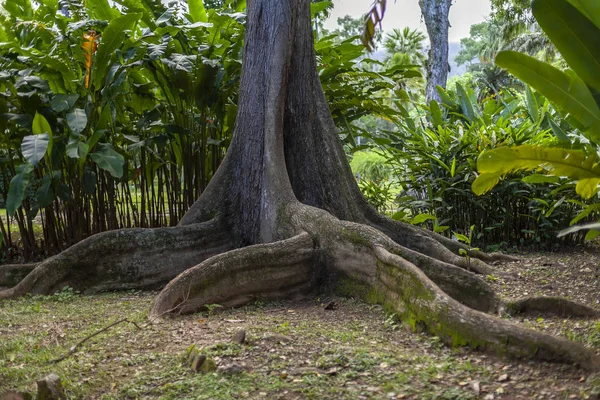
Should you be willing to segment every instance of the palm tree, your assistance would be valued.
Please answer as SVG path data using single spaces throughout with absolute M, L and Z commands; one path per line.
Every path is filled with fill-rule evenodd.
M 425 34 L 417 30 L 406 27 L 403 30 L 395 29 L 390 33 L 386 34 L 383 45 L 388 54 L 388 60 L 394 60 L 393 64 L 407 64 L 424 65 L 427 58 L 424 52 L 424 48 L 423 43 L 426 38 Z

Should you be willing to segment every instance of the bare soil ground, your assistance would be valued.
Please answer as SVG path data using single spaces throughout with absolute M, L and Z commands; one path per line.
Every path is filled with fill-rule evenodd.
M 505 359 L 464 349 L 451 349 L 441 344 L 438 338 L 405 330 L 402 323 L 379 307 L 351 299 L 328 297 L 300 302 L 256 303 L 234 310 L 221 310 L 215 305 L 210 313 L 182 316 L 151 323 L 146 318 L 155 293 L 112 293 L 86 297 L 66 290 L 51 296 L 35 297 L 0 303 L 0 393 L 8 389 L 35 393 L 35 381 L 53 371 L 61 377 L 69 398 L 78 399 L 474 399 L 595 399 L 600 392 L 600 376 L 591 375 L 575 367 Z M 595 275 L 600 256 L 596 251 L 579 249 L 570 253 L 534 253 L 523 255 L 521 262 L 497 264 L 498 273 L 486 278 L 507 298 L 540 295 L 564 296 L 600 308 L 600 279 Z M 564 336 L 600 350 L 600 320 L 580 320 L 535 317 L 513 319 L 531 327 Z M 193 373 L 184 362 L 187 350 L 194 344 L 217 363 L 219 371 L 207 374 Z M 66 353 L 78 341 L 124 317 L 138 324 L 123 323 L 86 341 L 74 354 L 56 365 L 48 362 Z M 232 337 L 242 329 L 247 333 L 247 344 L 239 345 L 232 342 Z M 335 310 L 326 310 L 324 306 L 335 301 Z

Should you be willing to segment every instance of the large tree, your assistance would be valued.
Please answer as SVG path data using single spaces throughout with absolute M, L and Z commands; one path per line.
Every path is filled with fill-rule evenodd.
M 382 217 L 363 199 L 352 175 L 318 79 L 311 26 L 308 0 L 249 0 L 238 115 L 234 136 L 226 157 L 209 186 L 176 228 L 115 230 L 95 235 L 36 265 L 0 267 L 0 286 L 16 285 L 0 293 L 0 299 L 10 299 L 29 293 L 49 293 L 68 285 L 85 292 L 131 288 L 160 287 L 170 280 L 157 297 L 150 314 L 191 313 L 208 304 L 241 305 L 255 298 L 273 299 L 305 296 L 322 289 L 334 290 L 385 305 L 414 329 L 424 329 L 454 345 L 465 345 L 515 356 L 576 363 L 590 369 L 599 369 L 598 357 L 582 345 L 525 328 L 491 315 L 503 310 L 526 311 L 551 306 L 554 311 L 579 315 L 597 315 L 596 310 L 561 299 L 535 299 L 507 304 L 496 296 L 479 274 L 493 271 L 484 261 L 493 258 L 431 232 Z M 469 252 L 469 259 L 456 254 L 462 249 Z M 11 282 L 30 271 L 19 283 Z

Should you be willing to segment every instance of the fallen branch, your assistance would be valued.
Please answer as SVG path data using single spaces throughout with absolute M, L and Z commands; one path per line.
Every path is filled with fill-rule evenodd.
M 60 357 L 49 362 L 51 364 L 55 364 L 60 362 L 64 360 L 75 353 L 80 346 L 90 339 L 100 334 L 121 323 L 126 322 L 133 324 L 138 330 L 143 330 L 136 322 L 128 320 L 126 317 L 113 323 L 97 331 L 92 334 L 87 336 L 70 348 L 68 352 L 64 355 Z

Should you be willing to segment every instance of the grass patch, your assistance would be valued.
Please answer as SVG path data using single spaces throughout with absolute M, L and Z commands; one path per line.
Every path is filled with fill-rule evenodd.
M 521 390 L 510 386 L 519 382 L 511 380 L 508 387 L 498 383 L 496 378 L 506 364 L 516 378 L 518 368 L 529 368 L 529 364 L 510 364 L 480 354 L 446 348 L 437 338 L 405 331 L 378 307 L 350 300 L 338 299 L 339 309 L 327 312 L 317 303 L 261 303 L 234 310 L 218 310 L 208 314 L 194 314 L 148 323 L 147 315 L 155 293 L 124 293 L 83 296 L 69 289 L 52 296 L 32 297 L 0 303 L 0 388 L 35 392 L 35 380 L 53 371 L 60 376 L 71 399 L 232 399 L 241 398 L 296 399 L 349 399 L 368 398 L 469 399 L 500 390 L 508 394 Z M 204 375 L 193 373 L 184 363 L 186 351 L 193 344 L 222 367 L 235 363 L 242 367 L 243 372 L 232 376 L 220 371 Z M 48 364 L 80 340 L 123 317 L 136 322 L 144 329 L 139 330 L 131 324 L 121 324 L 86 341 L 77 352 L 58 364 Z M 561 375 L 552 375 L 561 387 L 562 394 L 579 393 L 583 387 L 575 373 L 561 371 Z M 232 344 L 231 338 L 240 329 L 247 330 L 247 345 Z M 549 383 L 540 378 L 539 384 L 528 382 L 529 394 L 547 387 Z M 543 369 L 541 376 L 546 377 L 555 372 Z M 482 390 L 477 394 L 472 383 L 476 382 Z

